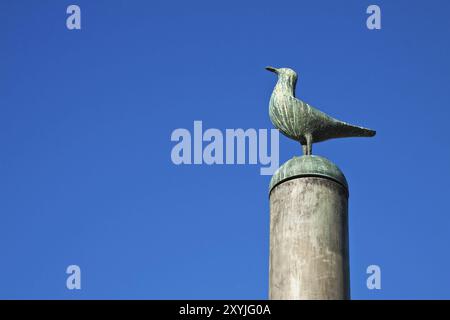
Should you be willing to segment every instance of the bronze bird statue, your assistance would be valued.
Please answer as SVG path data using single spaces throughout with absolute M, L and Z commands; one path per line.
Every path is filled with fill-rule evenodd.
M 371 137 L 375 135 L 376 131 L 362 127 L 352 125 L 333 118 L 295 97 L 295 91 L 297 79 L 297 75 L 295 71 L 289 68 L 282 68 L 266 67 L 267 70 L 278 74 L 278 80 L 270 99 L 269 108 L 269 115 L 273 125 L 288 137 L 298 141 L 301 143 L 304 155 L 312 155 L 312 144 L 334 138 L 353 137 Z

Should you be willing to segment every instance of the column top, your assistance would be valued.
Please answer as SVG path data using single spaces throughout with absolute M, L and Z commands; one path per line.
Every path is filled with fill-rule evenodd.
M 340 184 L 348 190 L 347 180 L 341 170 L 332 162 L 324 157 L 313 155 L 305 155 L 298 157 L 294 157 L 279 167 L 272 177 L 269 188 L 269 194 L 274 187 L 287 180 L 300 177 L 322 177 L 330 179 Z

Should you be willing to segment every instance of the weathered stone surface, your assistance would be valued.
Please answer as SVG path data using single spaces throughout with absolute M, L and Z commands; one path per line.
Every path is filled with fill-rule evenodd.
M 270 194 L 270 237 L 269 298 L 286 300 L 295 299 L 350 299 L 349 272 L 348 232 L 348 194 L 345 186 L 327 177 L 314 177 L 300 177 L 285 181 L 275 186 Z

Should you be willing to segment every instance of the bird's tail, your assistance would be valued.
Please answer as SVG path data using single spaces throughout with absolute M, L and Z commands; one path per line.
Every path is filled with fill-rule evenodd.
M 376 131 L 366 128 L 358 126 L 351 125 L 347 123 L 343 122 L 340 121 L 339 124 L 340 130 L 339 130 L 343 137 L 372 137 L 376 135 Z

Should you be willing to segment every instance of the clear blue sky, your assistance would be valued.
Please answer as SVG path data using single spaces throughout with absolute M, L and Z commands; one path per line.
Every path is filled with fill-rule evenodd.
M 339 119 L 377 129 L 374 139 L 339 139 L 315 145 L 314 152 L 333 160 L 345 173 L 350 185 L 350 234 L 351 286 L 353 299 L 406 298 L 450 298 L 450 189 L 448 181 L 450 173 L 449 113 L 450 103 L 450 40 L 449 1 L 363 1 L 359 0 L 323 1 L 137 1 L 126 0 L 31 1 L 0 1 L 0 298 L 135 298 L 164 299 L 231 298 L 266 299 L 268 290 L 269 176 L 259 176 L 259 165 L 225 166 L 175 166 L 171 161 L 171 132 L 178 127 L 192 130 L 193 120 L 202 120 L 205 128 L 272 128 L 268 115 L 268 102 L 276 77 L 263 69 L 267 65 L 295 68 L 299 74 L 297 96 Z M 65 24 L 67 5 L 77 3 L 82 9 L 82 31 L 68 31 Z M 66 290 L 66 266 L 77 263 L 82 269 L 82 291 Z M 382 30 L 372 32 L 366 28 L 366 7 L 377 3 L 382 9 Z M 382 291 L 371 291 L 366 288 L 366 268 L 375 263 L 382 269 Z M 298 144 L 280 135 L 280 162 L 300 153 Z

